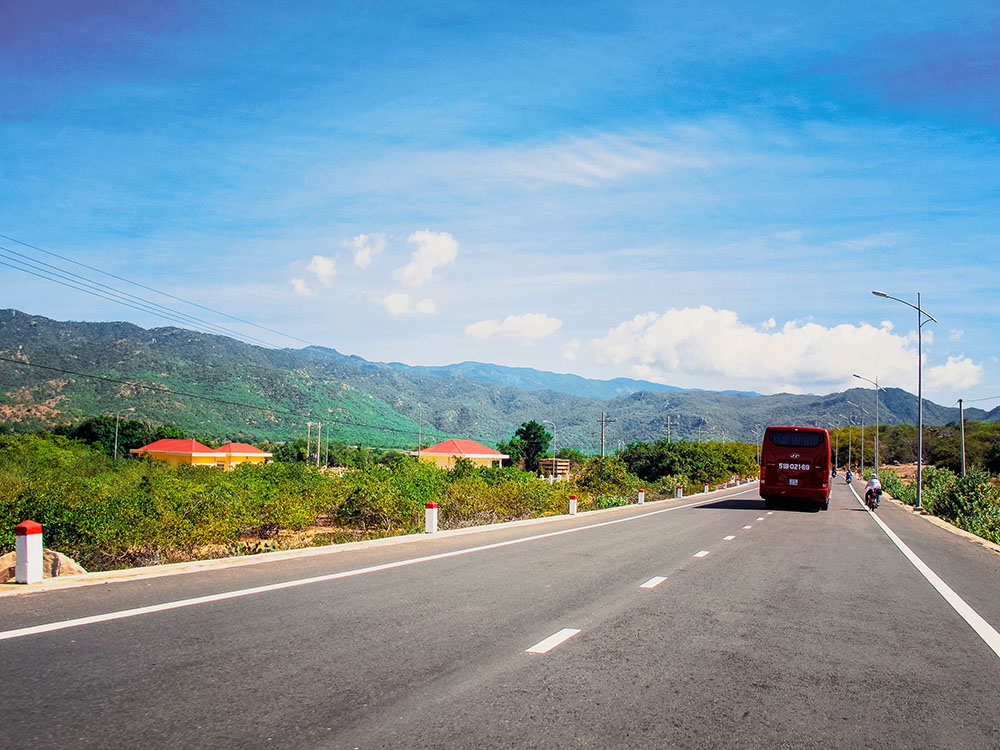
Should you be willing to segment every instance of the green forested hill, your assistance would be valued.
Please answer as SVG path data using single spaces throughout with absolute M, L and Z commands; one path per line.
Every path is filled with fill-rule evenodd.
M 607 400 L 547 390 L 528 390 L 466 378 L 446 369 L 438 375 L 342 355 L 330 349 L 282 350 L 257 347 L 229 338 L 169 327 L 148 330 L 126 323 L 60 322 L 11 310 L 0 311 L 0 357 L 56 369 L 47 370 L 0 360 L 0 425 L 6 432 L 39 429 L 132 407 L 131 417 L 173 424 L 191 434 L 225 440 L 282 441 L 305 436 L 307 421 L 322 422 L 331 440 L 389 447 L 415 447 L 421 407 L 425 445 L 453 435 L 473 438 L 490 445 L 507 438 L 522 421 L 548 419 L 557 424 L 557 446 L 599 452 L 601 412 L 616 420 L 607 426 L 607 445 L 612 451 L 620 441 L 653 440 L 666 436 L 668 415 L 672 437 L 695 439 L 701 426 L 703 438 L 754 440 L 754 430 L 770 424 L 842 424 L 839 414 L 851 413 L 848 398 L 873 410 L 872 390 L 859 389 L 823 396 L 738 394 L 703 391 L 638 391 Z M 902 390 L 888 390 L 880 414 L 884 423 L 916 422 L 916 398 Z M 936 425 L 958 420 L 958 411 L 925 402 L 925 422 Z M 172 394 L 58 372 L 65 370 L 169 389 Z M 966 411 L 968 419 L 998 418 L 1000 412 Z M 540 373 L 532 382 L 546 382 Z

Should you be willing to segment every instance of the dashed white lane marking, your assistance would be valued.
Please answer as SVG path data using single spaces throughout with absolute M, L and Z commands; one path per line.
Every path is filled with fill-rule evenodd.
M 641 584 L 640 588 L 653 589 L 668 578 L 660 576 L 656 576 Z
M 768 515 L 773 515 L 773 511 L 769 511 L 765 514 Z
M 0 641 L 55 631 L 199 605 L 341 579 L 501 548 L 633 521 L 652 516 L 719 501 L 718 496 L 684 504 L 626 517 L 473 547 L 456 550 L 335 573 L 213 594 L 67 620 L 48 623 L 0 632 Z M 736 497 L 749 491 L 745 491 L 725 497 Z
M 764 517 L 759 517 L 755 520 L 760 521 L 765 520 Z
M 537 654 L 544 654 L 581 632 L 580 629 L 564 628 L 526 650 L 526 653 Z
M 735 535 L 729 535 L 723 538 L 726 541 L 730 541 L 735 539 L 736 538 Z
M 706 550 L 701 550 L 693 555 L 693 557 L 697 558 L 701 558 L 705 557 L 710 554 L 710 551 Z
M 857 500 L 882 529 L 888 537 L 914 566 L 946 601 L 973 629 L 996 655 L 1000 658 L 1000 634 L 952 589 L 931 569 L 873 512 L 868 509 L 852 485 L 851 490 Z
M 750 529 L 753 527 L 750 525 L 746 525 L 742 527 L 743 529 L 748 530 L 746 529 Z

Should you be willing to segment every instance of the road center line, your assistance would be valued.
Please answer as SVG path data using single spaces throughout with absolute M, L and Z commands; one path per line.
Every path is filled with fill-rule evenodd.
M 759 517 L 755 520 L 760 521 L 765 520 L 765 518 L 763 517 Z
M 579 629 L 565 628 L 548 637 L 526 650 L 526 653 L 537 654 L 544 654 L 581 632 Z
M 693 557 L 697 558 L 701 558 L 705 557 L 710 554 L 710 551 L 706 550 L 701 550 L 693 555 Z
M 729 535 L 725 537 L 724 536 L 723 540 L 728 541 L 734 540 L 736 538 L 735 535 Z
M 1000 658 L 1000 634 L 953 590 L 908 547 L 888 526 L 884 521 L 866 507 L 852 485 L 850 488 L 856 499 L 882 529 L 888 537 L 914 566 L 946 601 L 973 629 L 996 655 Z
M 665 577 L 659 576 L 655 576 L 647 581 L 640 585 L 640 588 L 650 589 L 654 588 L 668 579 Z
M 752 528 L 752 525 L 746 525 L 742 527 L 744 530 L 748 530 Z
M 491 550 L 633 521 L 656 515 L 720 501 L 718 496 L 690 503 L 582 526 L 447 552 L 402 560 L 368 567 L 214 594 L 68 620 L 54 622 L 0 632 L 0 641 L 76 627 L 205 604 L 313 584 L 331 581 L 480 552 Z

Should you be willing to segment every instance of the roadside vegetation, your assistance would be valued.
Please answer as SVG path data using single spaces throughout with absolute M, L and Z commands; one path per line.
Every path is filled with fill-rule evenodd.
M 343 470 L 337 473 L 306 464 L 295 445 L 271 465 L 241 465 L 232 472 L 189 466 L 172 467 L 162 462 L 110 456 L 107 430 L 97 429 L 93 435 L 24 434 L 0 435 L 0 553 L 14 549 L 13 526 L 27 518 L 43 524 L 46 546 L 71 556 L 89 570 L 110 569 L 348 541 L 416 532 L 422 528 L 425 503 L 438 502 L 441 529 L 567 513 L 570 494 L 577 494 L 580 512 L 634 502 L 637 490 L 643 487 L 649 500 L 675 496 L 679 487 L 688 495 L 707 484 L 729 480 L 733 475 L 756 473 L 752 446 L 712 443 L 632 444 L 617 456 L 587 458 L 576 465 L 574 480 L 551 483 L 518 468 L 478 468 L 465 461 L 449 472 L 399 452 L 335 445 Z

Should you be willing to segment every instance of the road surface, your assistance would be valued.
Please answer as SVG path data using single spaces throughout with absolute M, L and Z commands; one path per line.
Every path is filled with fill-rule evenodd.
M 464 535 L 427 537 L 416 543 L 0 598 L 0 728 L 6 747 L 61 748 L 616 748 L 1000 748 L 1000 656 L 888 536 L 841 481 L 835 485 L 830 511 L 765 510 L 754 485 L 683 501 L 649 504 Z M 1000 628 L 1000 556 L 886 502 L 877 516 L 989 628 Z

